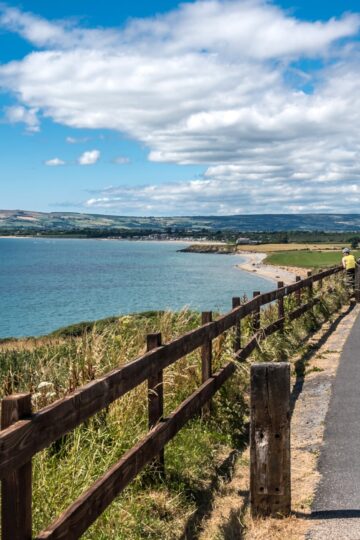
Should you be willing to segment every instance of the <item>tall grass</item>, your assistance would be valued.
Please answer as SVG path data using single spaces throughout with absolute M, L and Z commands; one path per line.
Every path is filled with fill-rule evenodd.
M 145 470 L 114 502 L 83 537 L 87 539 L 167 539 L 179 538 L 209 486 L 219 457 L 243 445 L 248 411 L 247 402 L 249 364 L 238 365 L 236 373 L 214 398 L 212 414 L 209 419 L 195 418 L 166 447 L 166 480 L 150 483 Z M 38 409 L 69 393 L 75 388 L 135 358 L 145 351 L 146 334 L 160 330 L 164 343 L 200 325 L 200 314 L 187 310 L 176 313 L 163 312 L 121 317 L 103 322 L 72 327 L 40 340 L 5 344 L 0 350 L 1 395 L 24 391 L 32 391 L 34 408 Z M 35 533 L 45 527 L 147 432 L 147 387 L 142 384 L 34 458 L 34 525 Z M 286 327 L 284 333 L 277 333 L 261 343 L 259 350 L 254 353 L 252 360 L 275 360 L 289 358 L 305 344 L 306 337 L 317 328 L 348 299 L 348 293 L 339 278 L 331 278 L 331 289 L 315 289 L 315 295 L 321 295 L 321 303 L 308 314 Z M 201 384 L 200 353 L 196 351 L 165 370 L 164 379 L 165 414 L 167 414 Z M 230 331 L 213 342 L 213 360 L 215 370 L 232 358 L 233 332 Z M 277 319 L 277 308 L 275 304 L 262 311 L 261 320 L 263 326 Z M 242 322 L 242 335 L 245 343 L 252 333 L 252 321 L 249 317 Z M 287 310 L 295 307 L 295 300 L 291 298 L 285 300 Z

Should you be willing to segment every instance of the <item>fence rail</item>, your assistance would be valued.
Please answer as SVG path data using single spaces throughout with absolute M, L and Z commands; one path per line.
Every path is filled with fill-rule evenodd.
M 241 305 L 240 298 L 233 298 L 233 310 L 213 321 L 211 312 L 203 313 L 201 326 L 166 344 L 161 344 L 161 334 L 148 335 L 147 352 L 136 359 L 79 388 L 72 393 L 35 413 L 31 412 L 31 394 L 13 395 L 2 399 L 2 422 L 0 434 L 0 478 L 2 482 L 2 540 L 29 540 L 31 536 L 31 461 L 33 456 L 142 383 L 148 380 L 149 394 L 149 433 L 123 456 L 112 468 L 99 479 L 62 514 L 51 526 L 38 535 L 36 539 L 75 539 L 84 533 L 114 499 L 146 465 L 154 460 L 160 472 L 164 473 L 163 448 L 188 421 L 202 410 L 206 414 L 210 413 L 209 402 L 218 389 L 226 382 L 236 369 L 236 361 L 245 361 L 263 339 L 283 329 L 285 320 L 293 321 L 314 307 L 320 299 L 312 296 L 313 284 L 320 281 L 320 288 L 324 279 L 340 272 L 343 268 L 339 266 L 302 279 L 298 278 L 295 284 L 284 286 L 280 281 L 276 290 L 260 294 L 254 292 L 254 298 Z M 200 347 L 202 351 L 202 385 L 173 412 L 167 418 L 163 418 L 162 378 L 164 369 Z M 212 375 L 212 340 L 234 327 L 234 360 Z M 278 301 L 278 320 L 260 329 L 260 307 Z M 241 319 L 252 314 L 254 336 L 241 348 Z M 283 299 L 291 294 L 295 295 L 297 308 L 285 314 Z M 306 302 L 301 304 L 301 293 L 306 288 L 308 292 Z

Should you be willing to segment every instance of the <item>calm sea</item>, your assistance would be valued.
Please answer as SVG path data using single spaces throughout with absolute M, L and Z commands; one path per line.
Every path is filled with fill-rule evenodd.
M 0 337 L 40 335 L 54 330 L 59 327 L 86 320 L 93 320 L 113 315 L 159 309 L 179 309 L 186 306 L 199 310 L 213 310 L 226 311 L 230 309 L 232 296 L 251 295 L 253 290 L 265 291 L 273 288 L 273 283 L 235 268 L 235 264 L 241 262 L 241 257 L 207 254 L 177 253 L 183 245 L 177 243 L 55 239 L 0 239 Z

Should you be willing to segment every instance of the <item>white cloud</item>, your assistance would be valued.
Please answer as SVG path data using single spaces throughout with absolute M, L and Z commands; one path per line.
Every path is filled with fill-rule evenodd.
M 315 182 L 306 180 L 300 183 L 277 180 L 251 180 L 239 182 L 228 178 L 225 185 L 218 179 L 213 178 L 205 180 L 196 180 L 180 183 L 171 183 L 159 185 L 134 186 L 110 188 L 94 194 L 84 203 L 87 208 L 109 210 L 126 215 L 223 215 L 255 213 L 266 213 L 349 212 L 358 213 L 360 198 L 360 187 L 358 182 L 349 182 L 345 183 L 337 182 L 322 185 L 320 190 Z
M 45 164 L 45 165 L 54 167 L 59 166 L 65 165 L 66 162 L 59 158 L 55 157 L 56 158 L 50 159 L 44 162 Z
M 94 150 L 90 151 L 85 151 L 78 159 L 78 164 L 83 165 L 92 165 L 96 163 L 100 158 L 100 151 L 98 150 Z
M 95 43 L 99 43 L 103 46 L 109 46 L 115 42 L 116 34 L 111 31 L 81 29 L 75 26 L 74 22 L 70 20 L 63 20 L 51 22 L 45 19 L 28 12 L 21 11 L 20 9 L 9 7 L 5 4 L 1 2 L 0 7 L 0 27 L 15 32 L 33 44 L 38 47 L 51 47 L 72 48 L 75 46 L 90 46 Z
M 65 21 L 51 22 L 15 9 L 3 9 L 0 26 L 17 32 L 42 50 L 34 52 L 23 59 L 0 66 L 0 85 L 17 96 L 23 111 L 34 111 L 72 128 L 117 130 L 147 146 L 150 160 L 180 164 L 202 164 L 206 170 L 204 178 L 195 181 L 140 188 L 119 188 L 93 197 L 86 204 L 100 208 L 109 207 L 125 211 L 223 213 L 301 209 L 352 208 L 358 202 L 355 188 L 360 182 L 360 89 L 359 14 L 349 14 L 323 22 L 308 22 L 300 20 L 270 3 L 244 0 L 212 0 L 187 3 L 172 12 L 152 18 L 131 21 L 122 29 L 85 29 Z M 96 162 L 100 157 L 92 151 L 83 154 L 77 162 L 87 164 Z M 309 58 L 309 69 L 301 61 Z
M 353 35 L 358 31 L 359 19 L 358 15 L 346 14 L 340 19 L 333 18 L 326 22 L 309 22 L 298 20 L 277 7 L 263 0 L 204 0 L 184 4 L 169 13 L 146 19 L 132 19 L 124 29 L 89 29 L 76 26 L 73 21 L 62 20 L 51 22 L 34 14 L 0 4 L 0 26 L 6 29 L 17 33 L 38 47 L 61 48 L 116 48 L 128 51 L 135 46 L 144 54 L 150 43 L 154 49 L 146 52 L 174 57 L 178 54 L 203 52 L 230 55 L 237 54 L 258 59 L 276 58 L 282 56 L 305 54 L 315 55 L 325 51 L 334 40 Z
M 38 108 L 32 108 L 28 109 L 24 107 L 19 105 L 20 106 L 10 106 L 5 108 L 5 117 L 7 122 L 12 123 L 25 123 L 27 132 L 37 132 L 40 130 L 39 121 L 37 117 Z
M 85 143 L 89 141 L 89 137 L 78 137 L 76 138 L 74 137 L 69 136 L 65 139 L 68 144 L 80 144 Z
M 119 156 L 113 159 L 113 163 L 121 165 L 125 164 L 129 164 L 131 159 L 125 156 Z
M 15 8 L 12 8 L 1 5 L 2 9 L 2 13 L 0 15 L 0 24 L 2 27 L 18 33 L 31 42 L 39 46 L 58 43 L 64 39 L 64 33 L 62 28 L 55 24 L 51 23 L 44 19 L 34 16 L 29 13 L 25 13 Z

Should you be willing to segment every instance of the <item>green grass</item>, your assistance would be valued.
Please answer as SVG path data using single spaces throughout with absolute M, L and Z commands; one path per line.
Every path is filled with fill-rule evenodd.
M 165 448 L 166 481 L 149 482 L 145 471 L 118 497 L 82 538 L 89 540 L 129 540 L 154 539 L 174 540 L 181 537 L 187 522 L 209 497 L 209 492 L 220 458 L 242 448 L 248 415 L 249 362 L 240 365 L 233 376 L 214 398 L 212 416 L 206 420 L 199 416 L 190 422 Z M 38 409 L 69 393 L 75 388 L 135 358 L 144 352 L 147 333 L 161 331 L 165 343 L 200 325 L 200 314 L 185 310 L 177 313 L 158 312 L 115 318 L 100 322 L 72 326 L 44 339 L 0 345 L 0 395 L 26 391 L 32 391 L 34 410 Z M 143 436 L 147 430 L 147 387 L 142 384 L 68 435 L 59 443 L 37 454 L 33 460 L 33 499 L 34 535 L 43 529 Z M 303 348 L 307 336 L 314 330 L 349 298 L 340 278 L 331 278 L 332 288 L 312 313 L 288 325 L 283 334 L 277 333 L 261 343 L 261 348 L 253 354 L 252 361 L 270 361 L 289 358 Z M 165 416 L 201 384 L 201 359 L 199 349 L 166 369 L 164 373 Z M 232 333 L 228 332 L 213 342 L 213 364 L 215 370 L 232 358 Z M 277 305 L 272 305 L 261 313 L 262 325 L 266 325 L 277 318 Z M 245 343 L 251 333 L 251 317 L 242 321 L 242 336 Z M 285 301 L 289 310 L 295 307 L 293 297 Z M 316 284 L 314 294 L 322 294 Z
M 309 268 L 324 268 L 341 264 L 342 255 L 341 251 L 337 252 L 330 252 L 326 251 L 322 252 L 318 251 L 314 252 L 310 251 L 286 251 L 284 252 L 272 253 L 264 260 L 265 264 L 269 264 L 281 266 L 289 266 Z M 354 251 L 353 254 L 357 260 L 360 256 L 360 251 Z

